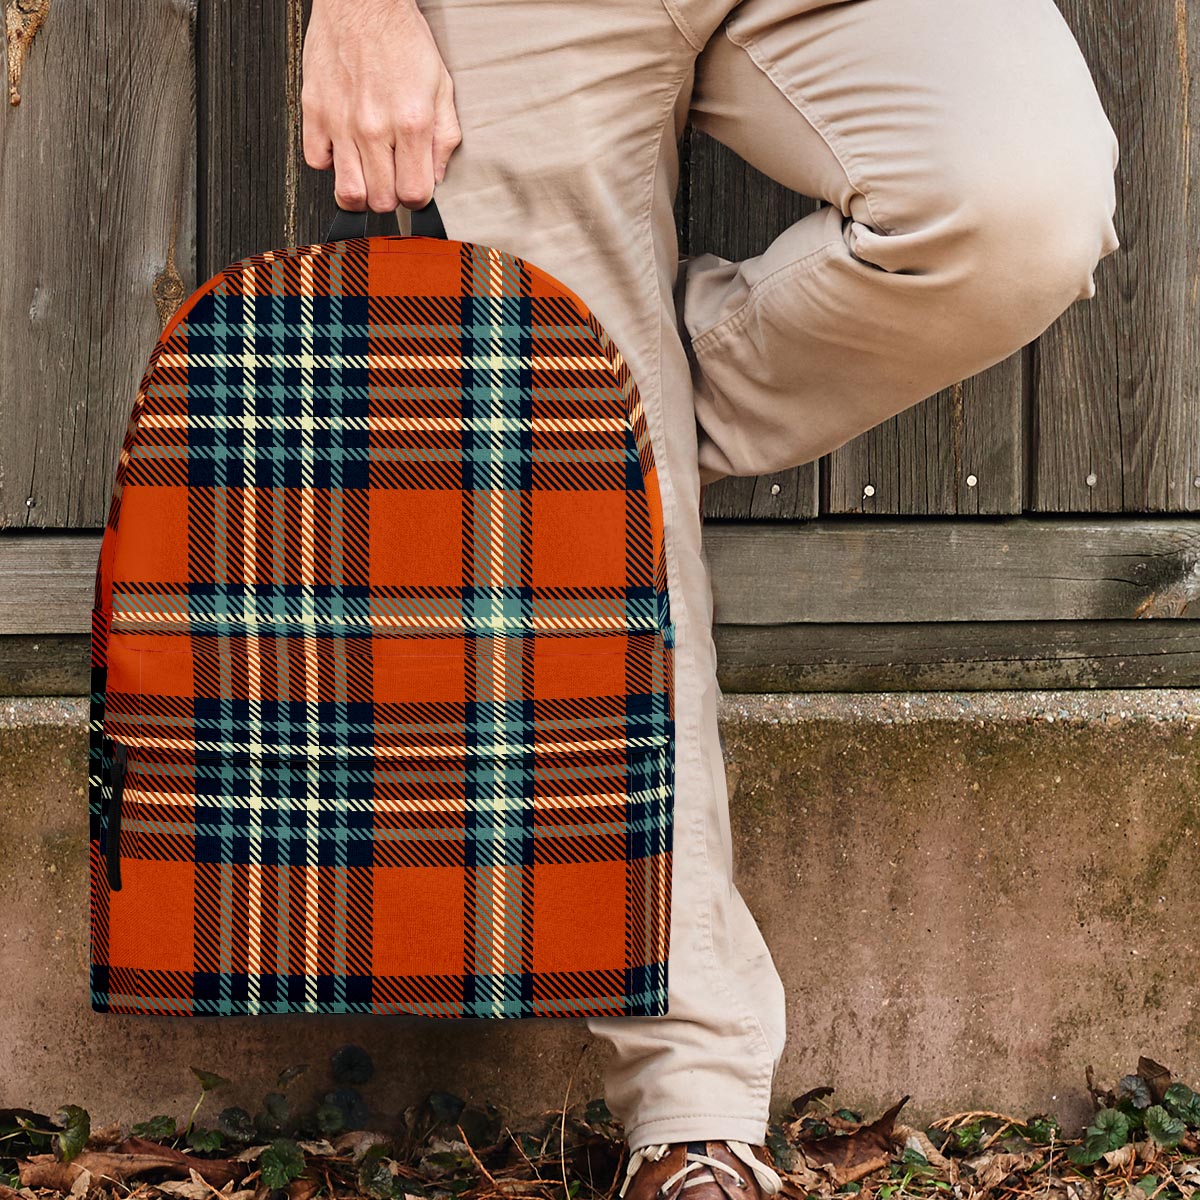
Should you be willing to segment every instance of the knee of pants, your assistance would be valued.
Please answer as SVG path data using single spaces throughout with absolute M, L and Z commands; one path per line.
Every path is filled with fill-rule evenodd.
M 931 184 L 920 219 L 903 230 L 880 237 L 853 221 L 847 234 L 852 253 L 891 270 L 922 276 L 913 286 L 927 290 L 943 320 L 934 322 L 939 339 L 970 327 L 978 338 L 981 328 L 989 344 L 975 351 L 1002 357 L 1037 337 L 1075 301 L 1096 295 L 1095 270 L 1100 260 L 1120 246 L 1114 223 L 1116 142 L 1105 121 L 1110 137 L 1101 136 L 1068 155 L 1025 146 L 1007 156 L 975 155 L 970 165 L 962 161 Z

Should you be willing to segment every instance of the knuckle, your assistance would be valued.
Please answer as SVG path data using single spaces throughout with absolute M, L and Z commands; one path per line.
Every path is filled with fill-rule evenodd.
M 398 201 L 407 207 L 422 207 L 430 197 L 424 189 L 411 185 L 407 185 L 398 190 Z
M 433 121 L 433 115 L 431 110 L 424 108 L 419 109 L 407 109 L 398 114 L 396 120 L 397 128 L 407 134 L 420 132 L 432 127 Z
M 355 185 L 340 184 L 335 187 L 335 198 L 341 207 L 353 210 L 360 210 L 365 204 L 367 198 L 365 188 Z
M 372 142 L 384 140 L 390 133 L 389 125 L 384 119 L 375 114 L 364 114 L 356 124 L 357 133 L 364 139 Z

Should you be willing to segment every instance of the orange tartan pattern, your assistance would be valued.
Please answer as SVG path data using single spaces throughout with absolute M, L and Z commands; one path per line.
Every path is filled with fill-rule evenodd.
M 100 1011 L 208 1014 L 351 1012 L 494 1018 L 665 1013 L 674 774 L 673 638 L 657 472 L 639 392 L 620 353 L 580 298 L 530 263 L 485 245 L 421 237 L 354 239 L 257 255 L 227 269 L 194 295 L 156 345 L 128 422 L 97 570 L 92 645 L 91 834 L 92 1006 Z

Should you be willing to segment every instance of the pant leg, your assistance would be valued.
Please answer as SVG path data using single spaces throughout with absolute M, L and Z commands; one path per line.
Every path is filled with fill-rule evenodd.
M 679 284 L 696 394 L 701 479 L 772 472 L 815 459 L 922 399 L 997 362 L 1040 334 L 1075 300 L 1093 296 L 1095 264 L 1119 245 L 1113 222 L 1118 144 L 1080 50 L 1053 0 L 863 0 L 851 4 L 799 0 L 740 0 L 697 61 L 692 122 L 788 187 L 830 202 L 783 232 L 761 255 L 734 263 L 707 252 L 686 263 Z M 705 19 L 713 0 L 680 0 Z
M 638 385 L 647 415 L 663 503 L 671 613 L 676 625 L 675 670 L 676 748 L 668 1012 L 663 1018 L 594 1018 L 587 1025 L 611 1045 L 605 1097 L 636 1147 L 655 1141 L 713 1137 L 763 1141 L 772 1076 L 784 1042 L 783 988 L 755 922 L 733 883 L 731 838 L 718 725 L 711 594 L 701 543 L 696 430 L 690 368 L 679 332 L 674 289 L 678 264 L 673 207 L 678 177 L 676 146 L 689 95 L 698 35 L 658 0 L 421 0 L 421 7 L 451 74 L 463 136 L 435 196 L 449 237 L 496 245 L 549 271 L 582 297 L 619 346 Z

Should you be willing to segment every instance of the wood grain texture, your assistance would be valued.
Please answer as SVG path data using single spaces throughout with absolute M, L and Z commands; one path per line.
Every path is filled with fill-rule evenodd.
M 1121 249 L 1101 261 L 1095 275 L 1097 295 L 1074 305 L 1038 342 L 1030 507 L 1043 512 L 1188 512 L 1200 509 L 1200 312 L 1197 295 L 1200 266 L 1200 198 L 1194 176 L 1200 165 L 1195 74 L 1200 43 L 1200 10 L 1184 0 L 1147 4 L 1132 0 L 1060 0 L 1060 7 L 1078 39 L 1119 142 L 1116 223 Z
M 302 143 L 303 117 L 300 102 L 301 56 L 311 0 L 251 0 L 242 4 L 205 3 L 199 28 L 200 120 L 199 150 L 201 227 L 199 255 L 203 276 L 210 277 L 231 262 L 274 248 L 322 241 L 335 209 L 332 172 L 315 171 L 304 162 Z M 368 222 L 369 234 L 396 233 L 399 227 L 395 215 L 371 213 Z
M 1024 353 L 1020 351 L 987 370 L 938 393 L 884 421 L 824 457 L 825 477 L 822 512 L 827 514 L 979 516 L 1021 513 L 1023 505 Z
M 715 621 L 729 624 L 784 624 L 799 621 L 842 623 L 932 621 L 1032 621 L 1200 616 L 1200 521 L 1167 519 L 1107 520 L 1009 517 L 963 522 L 949 518 L 897 523 L 861 518 L 807 525 L 782 523 L 740 524 L 706 523 L 704 541 L 712 576 Z
M 724 692 L 911 691 L 1090 688 L 1193 687 L 1200 685 L 1200 624 L 1194 621 L 1078 621 L 902 623 L 741 625 L 718 625 L 714 629 L 720 686 Z
M 824 624 L 810 623 L 759 626 L 717 625 L 714 631 L 718 660 L 718 683 L 725 693 L 974 691 L 1028 689 L 1170 687 L 1200 687 L 1200 625 L 1191 621 L 1051 621 L 1044 622 Z M 89 642 L 85 634 L 68 635 L 14 635 L 0 638 L 0 696 L 87 695 Z
M 85 635 L 12 635 L 0 637 L 0 696 L 87 696 L 90 686 L 90 639 Z
M 161 326 L 160 310 L 194 286 L 195 184 L 193 0 L 82 0 L 53 4 L 22 65 L 19 105 L 0 105 L 0 508 L 0 527 L 72 528 L 101 526 L 107 514 L 117 456 L 141 374 Z
M 0 637 L 10 634 L 88 634 L 101 539 L 99 534 L 10 534 L 0 535 Z
M 1200 521 L 1183 519 L 1097 520 L 1008 517 L 965 523 L 948 518 L 906 522 L 853 519 L 809 524 L 790 522 L 704 522 L 704 546 L 712 574 L 715 621 L 725 624 L 772 625 L 808 622 L 847 624 L 868 622 L 1093 620 L 1200 616 Z M 99 544 L 98 535 L 11 535 L 0 537 L 0 634 L 69 634 L 87 631 Z

